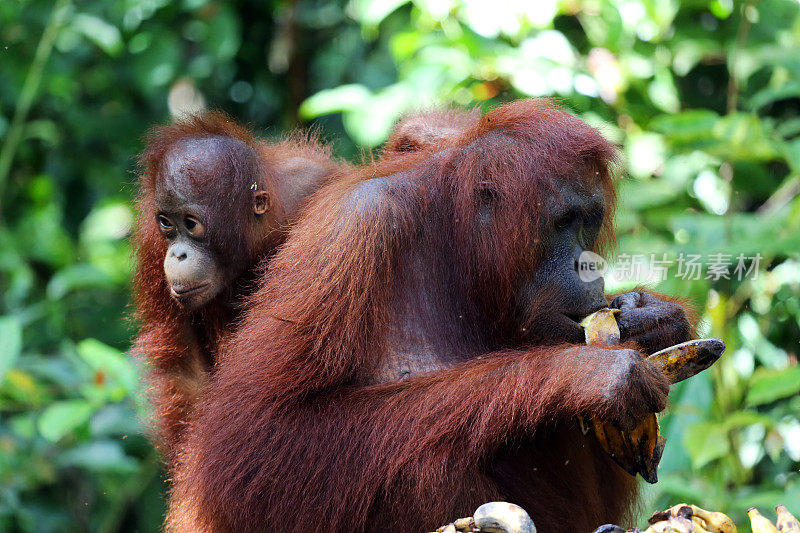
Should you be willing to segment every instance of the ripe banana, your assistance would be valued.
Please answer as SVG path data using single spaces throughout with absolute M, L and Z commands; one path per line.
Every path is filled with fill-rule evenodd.
M 660 366 L 663 373 L 667 375 L 673 384 L 687 379 L 708 368 L 719 359 L 725 348 L 724 342 L 719 339 L 697 339 L 678 344 L 652 354 L 647 358 Z
M 778 533 L 778 529 L 754 507 L 751 507 L 747 512 L 751 522 L 751 526 L 753 533 Z
M 598 441 L 606 453 L 625 471 L 634 476 L 638 473 L 649 483 L 655 483 L 657 479 L 657 467 L 663 451 L 665 440 L 658 432 L 659 428 L 655 414 L 651 414 L 632 431 L 623 431 L 611 424 L 603 423 L 596 419 L 591 419 L 591 424 Z M 581 323 L 585 330 L 586 344 L 619 344 L 620 332 L 615 316 L 619 313 L 619 309 L 602 309 L 585 318 Z M 582 427 L 588 426 L 584 421 L 580 420 Z
M 638 473 L 649 483 L 657 483 L 657 469 L 667 440 L 659 432 L 659 425 L 654 412 L 631 431 L 623 431 L 610 424 L 605 424 L 593 419 L 589 425 L 583 418 L 579 417 L 581 429 L 585 435 L 591 427 L 603 449 L 619 466 L 632 475 Z M 679 344 L 652 354 L 648 359 L 657 364 L 673 383 L 684 380 L 709 367 L 720 357 L 726 345 L 719 339 L 700 339 Z M 586 344 L 618 344 L 620 340 L 620 331 L 615 316 L 621 311 L 607 308 L 598 311 L 584 318 L 579 324 L 585 328 Z
M 788 510 L 784 505 L 776 505 L 777 519 L 777 528 L 780 533 L 800 533 L 800 523 Z

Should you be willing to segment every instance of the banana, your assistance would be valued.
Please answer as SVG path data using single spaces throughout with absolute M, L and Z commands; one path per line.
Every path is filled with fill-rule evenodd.
M 781 533 L 800 533 L 800 523 L 788 510 L 784 505 L 776 505 L 777 519 L 777 530 Z
M 652 354 L 647 358 L 659 366 L 664 374 L 668 376 L 673 384 L 687 379 L 708 368 L 719 359 L 725 348 L 724 342 L 720 339 L 697 339 L 678 344 Z
M 691 519 L 693 515 L 692 506 L 684 503 L 681 503 L 662 511 L 654 512 L 648 520 L 648 524 L 654 524 L 661 521 L 666 520 L 670 517 L 677 517 Z
M 651 414 L 631 431 L 623 431 L 611 424 L 606 424 L 591 418 L 591 426 L 599 443 L 606 453 L 625 471 L 634 476 L 638 473 L 649 483 L 655 483 L 657 479 L 657 468 L 666 441 L 659 433 L 658 421 L 655 414 Z M 619 313 L 619 309 L 602 309 L 584 318 L 581 324 L 585 329 L 585 337 L 587 344 L 618 344 L 620 340 L 620 332 L 615 316 Z M 583 418 L 578 418 L 585 435 L 588 425 Z
M 707 531 L 710 533 L 737 533 L 737 529 L 732 519 L 723 513 L 707 511 L 694 505 L 682 503 L 660 512 L 654 513 L 649 520 L 651 524 L 670 517 L 679 517 L 691 519 L 695 525 L 696 531 Z
M 703 521 L 694 515 L 691 519 L 694 526 L 696 533 L 721 533 L 716 530 L 708 528 L 710 527 Z
M 706 529 L 715 533 L 737 533 L 737 529 L 732 519 L 725 514 L 720 512 L 707 511 L 694 505 L 691 505 L 693 516 L 702 520 L 706 525 Z
M 627 432 L 592 419 L 589 423 L 580 416 L 579 421 L 581 429 L 585 435 L 592 428 L 604 451 L 620 466 L 631 475 L 639 474 L 650 484 L 657 482 L 657 469 L 667 440 L 659 434 L 659 425 L 654 412 L 632 430 Z M 684 380 L 711 366 L 721 355 L 726 347 L 721 339 L 701 339 L 686 342 L 670 347 L 650 355 L 648 359 L 658 366 L 673 383 Z M 587 344 L 618 344 L 620 340 L 620 331 L 615 317 L 621 310 L 605 308 L 587 316 L 579 323 L 585 330 L 585 339 Z
M 657 469 L 665 446 L 666 440 L 659 432 L 659 425 L 655 413 L 651 413 L 639 425 L 629 432 L 629 436 L 632 447 L 635 462 L 637 466 L 637 470 L 644 480 L 652 484 L 658 482 Z
M 697 527 L 697 525 L 690 519 L 679 517 L 670 516 L 663 520 L 653 524 L 643 533 L 706 533 L 706 530 Z
M 582 320 L 579 324 L 585 329 L 585 338 L 586 344 L 619 344 L 620 340 L 620 331 L 615 317 L 621 311 L 618 309 L 603 308 L 589 315 Z
M 608 455 L 621 467 L 630 474 L 634 476 L 639 472 L 636 462 L 626 442 L 626 436 L 624 431 L 620 430 L 611 424 L 604 424 L 596 419 L 592 419 L 593 428 L 596 437 L 601 446 Z
M 778 533 L 778 529 L 754 507 L 751 507 L 747 512 L 751 522 L 751 526 L 753 533 Z

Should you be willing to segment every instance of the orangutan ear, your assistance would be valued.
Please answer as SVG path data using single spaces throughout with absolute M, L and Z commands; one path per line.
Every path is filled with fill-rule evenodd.
M 261 215 L 266 213 L 270 209 L 271 205 L 271 199 L 269 194 L 265 191 L 255 191 L 253 194 L 253 210 L 256 215 Z

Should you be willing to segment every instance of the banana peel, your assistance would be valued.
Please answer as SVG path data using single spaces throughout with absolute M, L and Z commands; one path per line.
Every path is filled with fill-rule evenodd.
M 737 533 L 737 529 L 732 519 L 725 514 L 720 512 L 707 511 L 694 505 L 690 504 L 681 503 L 666 510 L 654 513 L 647 521 L 652 525 L 675 518 L 681 518 L 691 520 L 695 532 L 700 533 L 706 532 L 713 533 Z
M 612 424 L 602 423 L 596 419 L 592 419 L 592 428 L 602 448 L 615 462 L 627 472 L 632 475 L 640 474 L 647 481 L 654 484 L 657 480 L 657 468 L 667 440 L 659 434 L 659 426 L 655 414 L 651 414 L 635 428 L 629 431 L 621 430 Z
M 638 474 L 649 483 L 657 483 L 657 468 L 664 450 L 666 439 L 660 435 L 656 414 L 652 413 L 631 431 L 624 431 L 611 424 L 592 419 L 588 423 L 584 418 L 579 417 L 580 428 L 585 435 L 592 430 L 606 453 L 621 467 L 632 476 Z M 658 365 L 672 383 L 676 383 L 694 375 L 711 366 L 721 355 L 725 347 L 724 343 L 719 339 L 701 339 L 686 342 L 673 346 L 650 355 L 648 359 Z M 593 313 L 582 320 L 580 325 L 584 327 L 586 343 L 590 345 L 597 344 L 620 344 L 620 331 L 616 319 L 619 310 L 606 308 Z

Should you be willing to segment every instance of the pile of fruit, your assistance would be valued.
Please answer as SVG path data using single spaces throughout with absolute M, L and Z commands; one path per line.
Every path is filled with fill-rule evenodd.
M 644 532 L 637 528 L 625 530 L 618 526 L 610 525 L 601 526 L 594 533 L 737 533 L 737 528 L 732 519 L 723 513 L 704 510 L 694 505 L 684 504 L 678 504 L 664 511 L 654 513 L 648 521 L 650 525 Z M 787 509 L 784 505 L 778 505 L 776 509 L 777 515 L 777 526 L 758 512 L 757 508 L 749 508 L 748 513 L 753 533 L 800 533 L 800 523 Z

